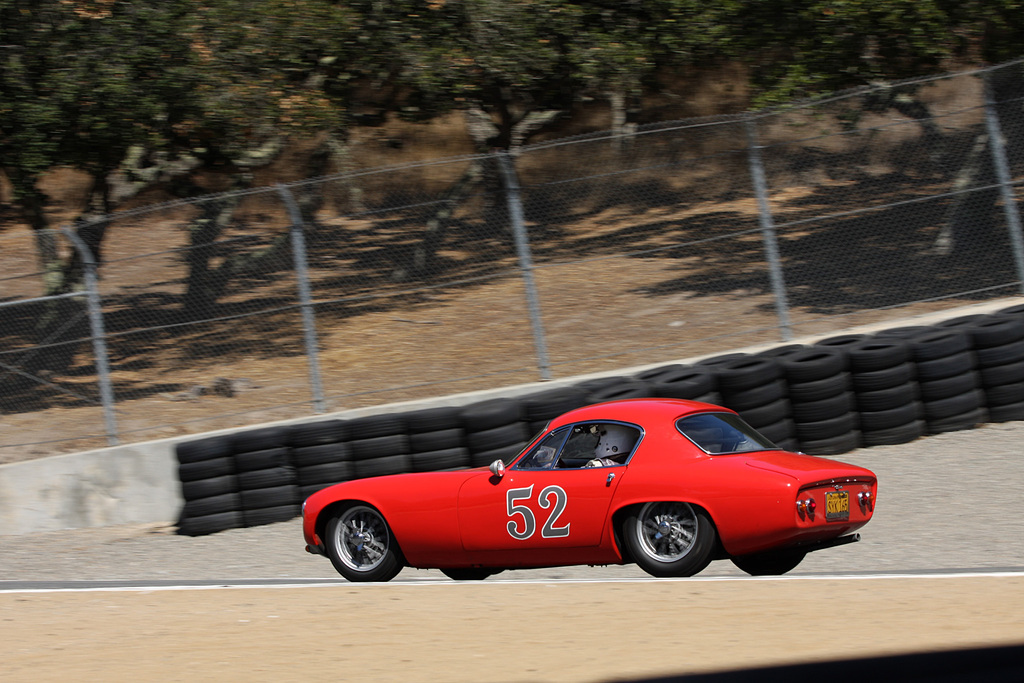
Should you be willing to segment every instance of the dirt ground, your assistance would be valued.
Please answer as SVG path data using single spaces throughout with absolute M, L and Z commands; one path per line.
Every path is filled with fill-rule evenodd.
M 299 588 L 0 594 L 0 615 L 4 633 L 1 648 L 5 681 L 113 680 L 328 681 L 604 681 L 751 668 L 760 666 L 1024 643 L 1024 624 L 1018 612 L 1024 601 L 1024 577 L 979 576 L 864 579 L 701 580 L 612 583 L 457 584 L 362 586 L 339 585 Z

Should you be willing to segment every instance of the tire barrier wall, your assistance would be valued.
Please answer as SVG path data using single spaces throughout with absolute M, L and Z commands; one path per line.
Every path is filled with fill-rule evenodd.
M 183 504 L 178 524 L 180 534 L 195 535 L 286 520 L 299 515 L 302 500 L 321 488 L 347 480 L 397 473 L 435 471 L 485 466 L 499 458 L 508 463 L 549 420 L 573 408 L 608 400 L 641 397 L 664 397 L 696 400 L 727 406 L 781 447 L 817 455 L 836 455 L 861 447 L 904 443 L 926 435 L 971 428 L 985 422 L 1024 420 L 1024 305 L 987 314 L 958 317 L 932 326 L 890 328 L 872 335 L 854 334 L 827 338 L 810 345 L 790 344 L 755 354 L 734 353 L 710 357 L 691 365 L 671 364 L 628 375 L 598 378 L 513 398 L 488 399 L 460 407 L 445 407 L 263 428 L 180 443 L 176 449 Z

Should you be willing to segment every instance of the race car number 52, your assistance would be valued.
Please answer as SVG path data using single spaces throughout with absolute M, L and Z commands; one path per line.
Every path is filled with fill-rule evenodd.
M 511 519 L 507 524 L 507 530 L 514 539 L 525 540 L 533 536 L 536 529 L 536 520 L 532 510 L 519 502 L 532 499 L 533 485 L 528 487 L 507 490 L 507 514 Z M 541 529 L 541 537 L 546 538 L 567 537 L 570 532 L 570 523 L 557 527 L 557 520 L 564 511 L 567 501 L 567 494 L 560 486 L 550 485 L 541 490 L 537 498 L 538 505 L 544 509 L 552 508 Z M 516 515 L 522 516 L 518 521 Z

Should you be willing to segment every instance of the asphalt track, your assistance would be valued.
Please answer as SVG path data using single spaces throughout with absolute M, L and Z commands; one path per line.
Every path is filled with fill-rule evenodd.
M 354 585 L 341 581 L 325 559 L 304 554 L 296 521 L 196 538 L 180 537 L 168 529 L 102 529 L 0 538 L 0 676 L 5 681 L 47 681 L 73 677 L 103 680 L 625 681 L 794 664 L 831 662 L 827 669 L 800 669 L 799 674 L 830 683 L 847 680 L 912 680 L 893 672 L 913 670 L 920 680 L 1024 680 L 1019 667 L 1002 677 L 985 666 L 1024 661 L 1024 641 L 1024 517 L 1019 513 L 1024 480 L 1024 424 L 1011 423 L 931 437 L 899 446 L 860 450 L 840 458 L 875 470 L 880 480 L 879 504 L 859 543 L 814 553 L 789 576 L 770 579 L 747 578 L 728 562 L 717 562 L 692 580 L 654 580 L 633 566 L 564 568 L 508 572 L 479 583 L 451 582 L 435 571 L 404 570 L 390 585 Z M 797 669 L 780 672 L 745 672 L 747 679 L 792 681 Z M 927 659 L 864 659 L 924 653 Z

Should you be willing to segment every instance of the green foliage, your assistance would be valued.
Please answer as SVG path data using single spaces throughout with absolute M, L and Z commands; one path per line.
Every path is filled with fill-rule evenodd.
M 390 113 L 425 119 L 453 109 L 475 107 L 491 113 L 503 132 L 534 110 L 566 110 L 582 98 L 636 97 L 655 85 L 655 75 L 726 61 L 748 64 L 757 104 L 770 104 L 876 81 L 911 77 L 969 63 L 1010 59 L 1024 52 L 1023 3 L 1013 0 L 727 0 L 711 3 L 691 0 L 243 0 L 0 0 L 0 163 L 22 197 L 32 193 L 38 175 L 58 165 L 74 166 L 100 177 L 118 167 L 130 149 L 141 147 L 172 157 L 184 153 L 199 156 L 207 164 L 228 164 L 275 139 L 324 131 L 342 136 L 347 126 L 377 122 Z

